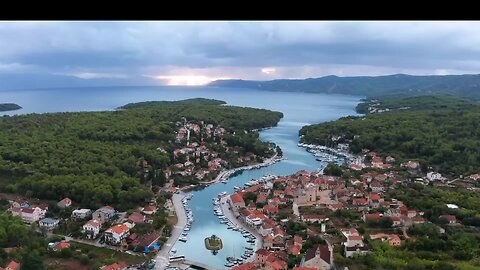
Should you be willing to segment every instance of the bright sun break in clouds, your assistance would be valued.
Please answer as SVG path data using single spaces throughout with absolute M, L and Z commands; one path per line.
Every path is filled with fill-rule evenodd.
M 189 86 L 198 86 L 205 85 L 215 80 L 225 79 L 229 79 L 227 78 L 216 78 L 200 75 L 161 75 L 159 76 L 154 76 L 153 78 L 166 81 L 166 84 L 172 86 L 178 86 L 182 85 Z
M 269 75 L 271 75 L 275 73 L 276 71 L 276 69 L 272 67 L 266 67 L 261 69 L 262 73 Z

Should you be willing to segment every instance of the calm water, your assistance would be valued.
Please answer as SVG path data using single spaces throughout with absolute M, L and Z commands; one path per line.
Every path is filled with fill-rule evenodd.
M 343 116 L 355 114 L 354 108 L 359 101 L 360 97 L 336 95 L 278 92 L 280 93 L 251 90 L 196 87 L 123 87 L 119 88 L 81 88 L 40 90 L 0 91 L 0 103 L 7 102 L 13 102 L 20 105 L 25 109 L 6 113 L 10 115 L 16 114 L 67 111 L 110 110 L 130 102 L 154 100 L 175 100 L 198 97 L 213 98 L 223 100 L 232 105 L 264 108 L 284 112 L 284 117 L 277 127 L 261 132 L 261 139 L 274 142 L 282 148 L 284 155 L 287 159 L 265 168 L 244 172 L 240 175 L 231 178 L 228 184 L 217 184 L 195 192 L 190 204 L 194 215 L 195 221 L 192 226 L 186 243 L 178 242 L 175 246 L 177 253 L 185 255 L 188 259 L 208 264 L 222 269 L 227 257 L 234 255 L 238 257 L 242 254 L 247 243 L 239 232 L 228 230 L 225 225 L 221 224 L 213 213 L 212 198 L 224 190 L 232 194 L 234 186 L 241 186 L 252 178 L 258 178 L 268 173 L 279 175 L 287 175 L 303 169 L 310 171 L 318 170 L 323 164 L 317 161 L 302 148 L 297 147 L 299 129 L 304 125 L 334 120 Z M 223 239 L 224 247 L 216 256 L 204 248 L 203 239 L 213 234 Z

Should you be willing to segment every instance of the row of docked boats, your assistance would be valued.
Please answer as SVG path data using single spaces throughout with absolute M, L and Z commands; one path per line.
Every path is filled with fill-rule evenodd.
M 274 180 L 278 178 L 276 175 L 270 174 L 268 174 L 263 176 L 257 180 L 256 179 L 252 179 L 244 184 L 246 185 L 244 186 L 248 187 L 263 183 L 265 183 Z
M 226 225 L 228 229 L 240 232 L 246 240 L 247 244 L 243 253 L 240 257 L 227 257 L 227 261 L 224 266 L 228 268 L 233 267 L 237 265 L 242 264 L 248 260 L 253 256 L 256 241 L 256 237 L 248 231 L 239 226 L 238 226 L 226 217 L 222 209 L 221 204 L 222 204 L 221 199 L 225 196 L 222 192 L 218 197 L 212 199 L 214 206 L 214 211 L 215 215 L 219 218 L 220 222 L 221 223 Z
M 182 199 L 182 203 L 187 217 L 187 222 L 180 237 L 179 236 L 179 241 L 183 242 L 187 242 L 188 238 L 187 240 L 188 233 L 194 220 L 193 213 L 191 209 L 188 204 L 188 202 L 193 196 L 192 192 Z

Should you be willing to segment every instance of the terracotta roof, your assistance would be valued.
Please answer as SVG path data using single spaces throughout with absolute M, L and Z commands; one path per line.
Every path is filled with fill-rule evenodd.
M 70 246 L 70 243 L 63 241 L 62 241 L 58 243 L 53 247 L 56 250 L 61 250 L 67 248 L 71 247 Z
M 278 269 L 278 270 L 282 269 L 286 269 L 287 267 L 287 263 L 285 261 L 281 260 L 276 260 L 269 265 L 274 269 Z
M 113 263 L 115 264 L 107 265 L 106 265 L 100 268 L 100 270 L 118 270 L 120 269 L 125 268 L 128 266 L 124 264 Z
M 101 227 L 101 225 L 100 221 L 96 220 L 97 219 L 93 219 L 89 221 L 85 224 L 88 224 L 93 227 Z
M 153 205 L 149 205 L 145 207 L 144 206 L 143 212 L 152 212 L 156 211 L 157 208 Z
M 6 268 L 8 268 L 14 270 L 18 269 L 20 264 L 19 263 L 15 261 L 11 261 L 7 266 Z
M 230 198 L 233 204 L 234 203 L 244 203 L 244 200 L 242 196 L 238 193 L 235 193 L 231 195 Z
M 363 237 L 358 235 L 350 235 L 352 236 L 348 236 L 348 240 L 351 241 L 358 241 L 363 240 Z
M 123 224 L 119 225 L 121 224 L 113 226 L 111 228 L 106 231 L 108 231 L 109 230 L 115 232 L 115 233 L 120 235 L 124 233 L 129 231 L 129 228 L 125 225 Z
M 263 248 L 260 249 L 255 252 L 257 255 L 266 256 L 270 255 L 271 253 L 271 252 Z
M 135 212 L 131 214 L 128 218 L 128 220 L 138 224 L 139 223 L 144 223 L 145 221 L 145 216 L 137 212 Z
M 255 264 L 251 262 L 249 262 L 236 266 L 234 266 L 234 267 L 230 269 L 232 270 L 251 270 L 258 269 Z

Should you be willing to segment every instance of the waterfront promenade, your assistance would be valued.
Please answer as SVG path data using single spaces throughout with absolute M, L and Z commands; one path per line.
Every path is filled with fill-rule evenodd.
M 244 223 L 238 219 L 237 220 L 238 213 L 232 208 L 230 206 L 228 202 L 229 196 L 224 196 L 220 201 L 220 205 L 223 213 L 225 217 L 226 217 L 234 224 L 238 227 L 246 230 L 253 234 L 255 236 L 256 240 L 255 250 L 262 248 L 263 244 L 263 239 L 261 235 L 253 228 Z M 253 256 L 248 260 L 253 260 L 255 256 Z
M 173 194 L 172 199 L 173 204 L 177 218 L 177 224 L 173 228 L 171 235 L 168 239 L 166 243 L 162 246 L 161 250 L 157 253 L 156 260 L 155 270 L 165 269 L 169 262 L 170 251 L 180 236 L 187 222 L 187 217 L 183 205 L 181 201 L 185 196 L 185 194 Z

